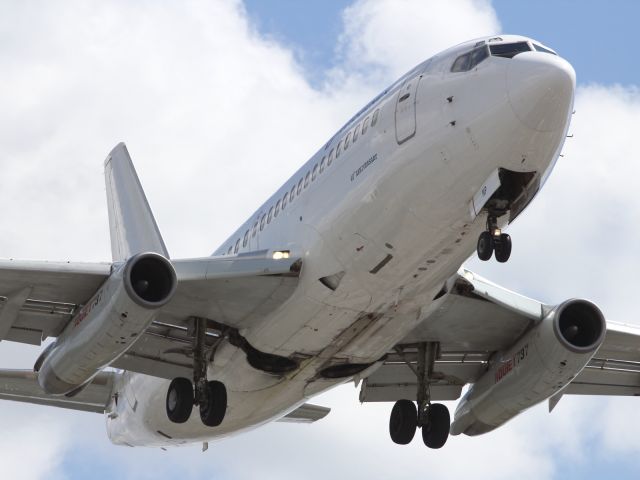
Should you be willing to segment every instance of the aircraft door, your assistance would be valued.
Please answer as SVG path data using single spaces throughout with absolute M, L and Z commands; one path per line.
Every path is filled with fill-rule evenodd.
M 414 136 L 416 132 L 416 94 L 418 85 L 422 75 L 418 75 L 407 80 L 400 89 L 397 95 L 395 114 L 396 136 L 399 145 Z

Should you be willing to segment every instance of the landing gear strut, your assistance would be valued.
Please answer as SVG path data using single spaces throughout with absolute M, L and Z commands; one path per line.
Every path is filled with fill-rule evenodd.
M 412 401 L 404 399 L 395 403 L 390 416 L 389 429 L 391 438 L 395 443 L 404 445 L 410 443 L 414 436 L 417 428 L 421 427 L 423 441 L 427 447 L 434 449 L 441 448 L 446 442 L 448 438 L 450 425 L 450 416 L 447 407 L 441 404 L 431 404 L 430 399 L 430 382 L 437 352 L 438 344 L 433 342 L 418 344 L 418 367 L 416 373 L 418 381 L 417 406 Z
M 480 260 L 485 261 L 489 260 L 495 251 L 496 260 L 501 263 L 506 262 L 510 257 L 512 246 L 510 235 L 501 232 L 497 225 L 497 217 L 490 215 L 487 221 L 487 230 L 480 234 L 477 245 L 477 253 Z
M 227 405 L 227 389 L 221 381 L 207 381 L 206 334 L 206 318 L 195 318 L 193 383 L 189 379 L 181 377 L 173 379 L 169 387 L 166 399 L 166 409 L 168 417 L 173 423 L 183 423 L 188 420 L 194 405 L 199 405 L 200 416 L 203 423 L 207 426 L 214 427 L 221 424 L 225 416 Z

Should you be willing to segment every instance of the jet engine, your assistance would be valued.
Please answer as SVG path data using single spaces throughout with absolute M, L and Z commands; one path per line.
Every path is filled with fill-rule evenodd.
M 606 329 L 606 322 L 599 308 L 589 301 L 574 299 L 565 302 L 556 307 L 506 351 L 496 353 L 489 362 L 489 369 L 469 390 L 457 407 L 451 429 L 451 434 L 477 435 L 491 431 L 530 407 L 558 393 L 578 375 L 591 359 L 604 340 Z
M 45 392 L 52 394 L 72 394 L 88 382 L 102 369 L 110 364 L 131 347 L 152 321 L 161 307 L 171 299 L 177 286 L 175 270 L 169 260 L 157 253 L 140 253 L 130 258 L 123 264 L 115 268 L 105 282 L 90 300 L 75 314 L 56 341 L 45 350 L 37 361 L 34 370 L 38 371 L 38 382 Z

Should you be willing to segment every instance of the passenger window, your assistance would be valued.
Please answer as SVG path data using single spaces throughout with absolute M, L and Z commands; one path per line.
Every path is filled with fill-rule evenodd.
M 267 220 L 267 224 L 271 224 L 270 223 L 273 217 L 273 212 L 274 208 L 272 207 L 271 207 L 268 213 Z
M 345 139 L 344 148 L 345 150 L 349 147 L 351 138 L 351 132 L 349 132 L 346 137 Z
M 330 166 L 334 158 L 334 149 L 331 149 L 330 154 L 329 154 L 327 162 L 327 166 Z
M 326 157 L 323 157 L 320 163 L 319 172 L 319 173 L 323 173 L 323 172 L 325 168 Z
M 307 188 L 310 182 L 310 172 L 307 172 L 307 173 L 304 180 L 304 187 Z
M 293 201 L 296 189 L 296 187 L 295 182 L 290 192 L 290 201 Z
M 256 221 L 253 227 L 252 233 L 252 237 L 254 237 L 255 239 L 256 236 L 259 222 L 257 221 Z
M 280 210 L 281 202 L 279 199 L 276 204 L 274 213 L 274 217 L 277 217 Z
M 289 194 L 286 192 L 283 198 L 282 203 L 282 210 L 284 210 L 287 204 Z
M 312 181 L 314 181 L 316 179 L 318 170 L 318 164 L 315 164 L 312 171 Z
M 240 239 L 237 239 L 234 249 L 234 253 L 237 254 L 239 250 L 240 246 Z
M 362 134 L 364 135 L 366 133 L 367 127 L 369 121 L 369 117 L 367 116 L 364 120 L 362 126 Z
M 374 113 L 371 121 L 371 125 L 372 127 L 376 125 L 377 123 L 378 118 L 379 114 L 379 109 L 377 109 Z
M 337 159 L 340 155 L 342 147 L 342 139 L 338 144 L 336 148 L 336 157 Z
M 264 229 L 266 221 L 266 214 L 263 214 L 260 221 L 260 231 L 262 231 Z
M 250 231 L 248 229 L 245 233 L 243 240 L 243 248 L 247 246 L 248 242 L 249 236 Z
M 303 187 L 303 178 L 301 178 L 298 183 L 297 188 L 297 195 L 300 195 Z
M 357 124 L 355 128 L 353 134 L 353 142 L 355 143 L 357 141 L 359 129 L 360 128 L 360 124 Z
M 233 249 L 233 245 L 229 246 L 227 253 L 227 255 L 230 255 L 232 253 Z

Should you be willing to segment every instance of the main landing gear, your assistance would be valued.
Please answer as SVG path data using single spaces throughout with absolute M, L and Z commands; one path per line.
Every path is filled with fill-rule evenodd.
M 481 233 L 478 239 L 477 248 L 477 253 L 480 260 L 485 261 L 489 260 L 494 252 L 497 262 L 504 263 L 509 259 L 512 247 L 511 239 L 510 235 L 501 232 L 497 225 L 497 220 L 495 216 L 489 216 L 487 223 L 487 230 Z
M 420 344 L 418 348 L 418 368 L 416 373 L 418 380 L 417 407 L 415 403 L 407 399 L 400 400 L 395 403 L 391 413 L 389 424 L 390 435 L 393 442 L 403 445 L 410 443 L 415 435 L 417 427 L 421 428 L 423 441 L 426 446 L 433 449 L 438 449 L 445 445 L 449 435 L 450 423 L 450 415 L 448 409 L 445 405 L 430 402 L 429 382 L 431 378 L 438 345 L 436 343 L 431 342 Z
M 221 381 L 207 381 L 207 361 L 205 353 L 206 319 L 198 318 L 195 321 L 194 350 L 194 364 L 193 381 L 183 377 L 173 379 L 168 388 L 166 399 L 166 410 L 168 418 L 175 423 L 184 423 L 189 419 L 194 405 L 199 405 L 200 416 L 201 420 L 206 426 L 213 427 L 220 425 L 224 418 L 227 406 L 227 389 Z

